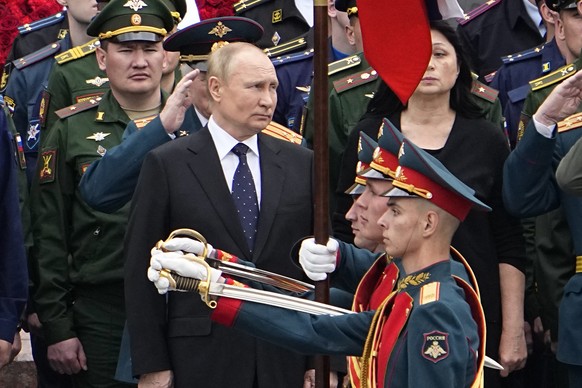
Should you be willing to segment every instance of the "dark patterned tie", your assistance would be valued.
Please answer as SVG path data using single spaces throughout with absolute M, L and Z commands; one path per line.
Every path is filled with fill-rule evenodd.
M 232 152 L 239 157 L 239 163 L 234 175 L 232 185 L 232 196 L 238 212 L 240 222 L 250 251 L 253 252 L 255 237 L 257 230 L 258 218 L 259 214 L 258 201 L 252 174 L 248 165 L 246 155 L 249 148 L 244 143 L 240 143 L 233 147 Z

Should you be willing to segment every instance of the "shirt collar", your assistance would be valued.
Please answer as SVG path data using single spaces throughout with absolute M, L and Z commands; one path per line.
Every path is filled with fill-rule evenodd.
M 207 126 L 215 145 L 220 160 L 223 160 L 229 153 L 235 145 L 241 142 L 236 139 L 229 134 L 217 124 L 212 115 L 211 115 Z M 250 150 L 258 157 L 259 156 L 258 139 L 257 135 L 253 135 L 253 136 L 243 141 L 242 143 L 248 146 Z

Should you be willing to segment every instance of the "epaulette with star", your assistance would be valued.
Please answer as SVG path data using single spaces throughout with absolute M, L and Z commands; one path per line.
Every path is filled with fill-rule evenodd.
M 361 58 L 357 55 L 353 55 L 328 64 L 328 76 L 332 75 L 347 69 L 357 66 L 361 63 Z
M 518 62 L 523 60 L 540 56 L 545 46 L 545 43 L 538 46 L 516 53 L 501 57 L 503 63 L 506 64 Z
M 236 15 L 239 15 L 240 13 L 244 13 L 244 12 L 257 6 L 268 2 L 272 0 L 242 0 L 233 4 L 233 7 Z
M 460 25 L 464 25 L 468 23 L 500 3 L 503 0 L 489 0 L 483 4 L 464 14 L 463 18 L 458 18 L 457 21 Z
M 62 22 L 66 15 L 66 10 L 58 13 L 36 21 L 29 23 L 23 25 L 18 27 L 18 31 L 21 35 L 25 35 L 31 32 Z
M 378 74 L 373 68 L 369 67 L 369 68 L 363 71 L 352 74 L 342 78 L 333 82 L 334 88 L 338 94 L 348 90 L 361 85 L 366 84 L 375 80 L 378 78 Z
M 21 58 L 17 59 L 12 62 L 15 67 L 20 70 L 49 57 L 53 55 L 59 51 L 61 47 L 61 43 L 57 41 Z
M 499 93 L 496 89 L 490 87 L 480 82 L 481 81 L 474 80 L 472 84 L 471 93 L 489 102 L 494 103 Z
M 575 64 L 570 64 L 564 66 L 549 74 L 531 81 L 529 82 L 532 91 L 540 90 L 548 86 L 553 85 L 575 74 L 577 70 Z
M 304 60 L 313 56 L 314 54 L 314 49 L 310 49 L 310 50 L 298 53 L 281 56 L 271 59 L 272 62 L 275 67 L 280 65 L 298 61 L 303 60 Z
M 285 54 L 301 50 L 307 49 L 308 45 L 307 39 L 303 36 L 302 36 L 295 39 L 267 48 L 263 50 L 268 57 L 272 58 L 281 56 Z
M 100 44 L 99 39 L 94 39 L 84 44 L 74 47 L 62 53 L 55 56 L 57 64 L 61 65 L 70 61 L 81 58 L 89 54 L 93 53 Z
M 60 109 L 55 112 L 58 117 L 62 119 L 72 116 L 78 113 L 83 112 L 98 106 L 101 100 L 101 97 L 97 97 L 91 99 L 80 102 L 65 108 Z
M 261 132 L 267 135 L 296 144 L 301 145 L 303 137 L 299 134 L 284 126 L 275 122 L 271 121 L 263 131 Z
M 581 113 L 577 113 L 568 117 L 565 119 L 557 123 L 557 128 L 559 133 L 565 132 L 574 129 L 582 127 L 582 111 Z

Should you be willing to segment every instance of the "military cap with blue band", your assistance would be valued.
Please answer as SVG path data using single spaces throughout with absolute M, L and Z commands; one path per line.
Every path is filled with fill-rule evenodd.
M 356 167 L 356 172 L 355 183 L 345 191 L 346 194 L 351 195 L 357 195 L 362 194 L 365 188 L 367 178 L 361 175 L 360 174 L 369 168 L 369 166 L 373 159 L 374 152 L 378 145 L 375 141 L 362 131 L 360 134 L 358 145 L 358 163 Z
M 576 9 L 577 7 L 577 3 L 581 0 L 545 0 L 547 6 L 552 10 L 558 12 L 562 10 L 572 9 Z
M 428 200 L 458 219 L 463 221 L 472 208 L 485 211 L 491 211 L 491 208 L 475 197 L 475 191 L 458 179 L 438 160 L 406 139 L 404 139 L 399 154 L 399 164 L 393 184 L 394 188 L 383 194 L 387 197 L 418 197 Z
M 163 46 L 166 51 L 179 51 L 181 54 L 181 61 L 186 62 L 203 62 L 207 60 L 210 53 L 228 42 L 246 42 L 253 43 L 259 40 L 262 36 L 264 31 L 261 25 L 249 18 L 231 16 L 233 17 L 222 17 L 207 19 L 182 29 L 173 34 L 165 40 Z M 200 70 L 206 71 L 205 66 Z
M 144 41 L 157 42 L 162 40 L 174 27 L 174 23 L 171 12 L 162 0 L 111 0 L 96 17 L 92 20 L 87 29 L 87 35 L 99 37 L 100 40 L 109 40 L 113 42 L 121 43 L 131 41 Z
M 398 166 L 398 153 L 404 138 L 402 134 L 388 119 L 384 118 L 379 130 L 378 137 L 378 146 L 374 152 L 373 159 L 368 170 L 361 175 L 368 178 L 391 180 L 394 178 L 396 170 Z

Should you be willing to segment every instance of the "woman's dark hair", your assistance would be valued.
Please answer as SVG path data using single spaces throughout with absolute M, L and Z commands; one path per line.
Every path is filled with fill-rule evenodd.
M 485 116 L 483 110 L 475 103 L 471 91 L 473 80 L 469 64 L 468 58 L 453 28 L 445 21 L 439 20 L 430 22 L 430 29 L 440 32 L 449 42 L 453 47 L 456 54 L 459 70 L 459 74 L 450 94 L 450 106 L 456 113 L 467 118 L 477 118 Z M 403 105 L 391 90 L 383 81 L 368 106 L 367 113 L 387 116 L 397 111 L 405 109 Z

